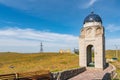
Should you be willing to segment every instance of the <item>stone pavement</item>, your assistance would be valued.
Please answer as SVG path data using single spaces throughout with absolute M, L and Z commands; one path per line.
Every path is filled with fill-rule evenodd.
M 85 72 L 81 73 L 78 75 L 74 77 L 69 79 L 70 80 L 102 80 L 106 73 L 110 73 L 108 72 L 111 71 L 113 67 L 110 65 L 110 66 L 103 70 L 99 69 L 95 69 L 91 67 L 87 68 L 87 70 Z M 108 79 L 107 78 L 107 80 L 108 80 Z

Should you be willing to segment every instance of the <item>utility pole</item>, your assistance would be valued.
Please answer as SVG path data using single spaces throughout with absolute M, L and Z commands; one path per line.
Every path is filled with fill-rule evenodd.
M 41 41 L 40 46 L 40 52 L 43 52 L 43 45 Z
M 117 51 L 118 47 L 119 46 L 115 45 L 116 51 L 116 55 L 115 53 L 116 56 L 114 57 L 118 58 L 118 49 Z

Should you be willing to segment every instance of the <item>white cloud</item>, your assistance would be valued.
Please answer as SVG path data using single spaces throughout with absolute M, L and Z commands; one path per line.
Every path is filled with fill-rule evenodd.
M 109 24 L 106 28 L 106 30 L 107 30 L 111 32 L 120 31 L 120 26 L 117 26 L 113 24 Z
M 0 52 L 4 51 L 8 51 L 23 52 L 39 52 L 40 48 L 40 43 L 42 40 L 44 47 L 43 45 L 44 51 L 48 51 L 52 52 L 59 51 L 59 49 L 69 49 L 73 50 L 74 48 L 78 48 L 78 36 L 76 36 L 65 34 L 54 33 L 52 32 L 39 31 L 31 29 L 27 29 L 13 28 L 9 28 L 5 29 L 0 29 Z M 106 49 L 115 49 L 115 45 L 118 45 L 120 49 L 120 38 L 116 38 L 114 39 L 106 39 Z
M 24 10 L 30 12 L 28 11 L 32 12 L 36 11 L 34 12 L 41 12 L 47 10 L 51 9 L 49 8 L 53 8 L 58 5 L 55 4 L 58 4 L 64 1 L 64 0 L 63 1 L 59 0 L 0 0 L 0 3 L 13 8 Z
M 88 1 L 89 0 L 85 1 L 88 2 L 84 4 L 83 7 L 84 8 L 88 8 L 94 5 L 98 0 L 90 0 Z
M 119 49 L 120 51 L 120 38 L 116 38 L 112 39 L 106 39 L 106 49 L 116 49 L 116 47 L 117 45 L 117 49 Z
M 44 50 L 47 51 L 59 51 L 59 49 L 69 49 L 73 50 L 73 48 L 78 47 L 78 37 L 71 35 L 66 34 L 62 34 L 50 32 L 39 31 L 31 29 L 27 29 L 13 28 L 10 28 L 6 29 L 1 29 L 0 32 L 0 51 L 13 51 L 22 52 L 20 51 L 25 52 L 38 52 L 40 48 L 40 42 L 42 41 L 44 46 Z
M 97 0 L 90 0 L 90 3 L 89 1 L 88 6 L 92 6 Z

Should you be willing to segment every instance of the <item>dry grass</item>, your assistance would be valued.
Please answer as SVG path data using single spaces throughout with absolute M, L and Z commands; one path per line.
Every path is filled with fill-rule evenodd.
M 78 55 L 74 54 L 66 54 L 50 53 L 38 53 L 28 54 L 12 53 L 0 53 L 0 74 L 5 74 L 17 72 L 21 73 L 24 72 L 38 71 L 43 70 L 48 70 L 53 71 L 51 72 L 58 71 L 68 69 L 78 67 Z M 10 66 L 14 66 L 15 67 L 11 69 Z
M 116 55 L 116 51 L 117 50 L 107 50 L 106 53 L 106 57 L 107 59 L 111 59 L 115 57 L 116 57 L 116 56 L 117 55 L 117 56 L 118 60 L 117 60 L 113 62 L 109 62 L 112 64 L 116 67 L 117 70 L 116 71 L 118 75 L 119 80 L 120 78 L 120 51 L 117 51 L 117 53 Z
M 0 53 L 0 74 L 5 74 L 17 72 L 21 73 L 28 72 L 41 71 L 45 70 L 49 70 L 53 72 L 63 70 L 79 67 L 78 64 L 79 56 L 75 54 L 66 54 L 50 53 L 37 53 L 27 54 L 13 53 L 9 53 L 5 52 L 7 53 Z M 118 60 L 114 62 L 111 63 L 117 68 L 118 78 L 120 75 L 120 51 L 118 51 Z M 106 56 L 107 60 L 108 58 L 110 59 L 114 57 L 115 57 L 115 50 L 109 50 L 107 51 L 106 52 Z M 11 65 L 15 67 L 16 68 L 12 69 L 10 67 Z

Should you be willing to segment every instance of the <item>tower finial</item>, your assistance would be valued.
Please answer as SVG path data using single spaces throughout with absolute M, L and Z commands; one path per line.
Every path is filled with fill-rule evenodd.
M 92 11 L 91 14 L 94 14 L 94 11 Z
M 95 11 L 94 6 L 95 5 L 92 5 L 91 8 L 91 14 L 94 14 L 94 9 Z

